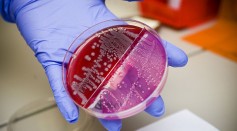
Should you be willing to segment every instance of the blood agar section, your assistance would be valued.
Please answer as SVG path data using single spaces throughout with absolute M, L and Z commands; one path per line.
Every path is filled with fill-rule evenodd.
M 117 26 L 112 26 L 99 31 L 86 40 L 77 48 L 69 62 L 67 69 L 67 75 L 66 79 L 67 83 L 67 90 L 74 101 L 81 107 L 97 114 L 114 114 L 126 111 L 135 107 L 141 103 L 146 101 L 155 91 L 163 78 L 167 64 L 166 61 L 166 54 L 161 42 L 152 32 L 146 29 L 131 25 L 121 25 Z M 116 117 L 111 115 L 111 119 Z M 119 118 L 122 116 L 116 116 Z

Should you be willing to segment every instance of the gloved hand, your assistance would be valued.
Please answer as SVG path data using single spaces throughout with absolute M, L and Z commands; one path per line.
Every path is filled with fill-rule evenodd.
M 74 39 L 86 29 L 91 26 L 102 21 L 116 18 L 107 8 L 105 5 L 104 0 L 33 0 L 11 0 L 11 1 L 8 7 L 4 8 L 5 12 L 2 12 L 9 21 L 16 22 L 19 30 L 27 43 L 35 53 L 35 55 L 44 68 L 54 95 L 55 99 L 60 111 L 68 122 L 73 123 L 77 121 L 79 115 L 77 106 L 73 102 L 66 92 L 63 85 L 62 78 L 62 61 L 67 50 Z M 168 42 L 164 41 L 165 47 L 168 53 L 169 65 L 176 67 L 184 66 L 187 62 L 187 57 L 184 52 Z M 145 111 L 153 116 L 158 117 L 164 113 L 164 104 L 162 98 L 160 97 L 151 105 Z M 114 131 L 118 131 L 122 127 L 121 120 L 106 120 L 100 119 L 100 121 L 107 130 Z

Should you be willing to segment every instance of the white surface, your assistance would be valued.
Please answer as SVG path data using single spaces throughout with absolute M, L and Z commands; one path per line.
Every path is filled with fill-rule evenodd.
M 20 120 L 11 125 L 11 127 L 12 131 L 98 131 L 103 131 L 104 129 L 96 118 L 90 116 L 86 116 L 86 114 L 81 110 L 80 118 L 81 118 L 77 123 L 73 124 L 69 124 L 61 117 L 60 113 L 56 107 L 55 107 L 39 113 L 29 116 L 26 118 Z M 25 110 L 19 114 L 17 118 L 19 118 L 19 116 L 26 115 L 30 113 L 29 108 L 27 112 L 24 112 Z M 33 109 L 37 107 L 38 106 L 34 106 Z M 8 129 L 3 129 L 5 130 L 9 129 L 7 128 Z M 40 108 L 39 106 L 38 109 Z
M 0 131 L 7 131 L 7 128 L 5 127 L 1 128 L 0 127 Z
M 0 20 L 0 106 L 0 124 L 7 122 L 10 116 L 18 109 L 24 105 L 34 100 L 40 99 L 51 96 L 51 91 L 46 77 L 43 69 L 34 56 L 33 52 L 30 49 L 25 43 L 19 32 L 14 24 L 10 24 Z
M 157 122 L 155 122 L 151 124 L 137 130 L 135 131 L 220 131 L 214 127 L 204 120 L 191 112 L 188 110 L 182 110 L 167 117 Z
M 116 16 L 124 18 L 130 17 L 136 15 L 138 15 L 139 14 L 137 2 L 129 2 L 122 0 L 106 0 L 106 4 L 111 11 L 115 14 L 116 14 Z
M 166 87 L 163 91 L 162 95 L 166 103 L 167 115 L 173 112 L 181 109 L 186 108 L 190 110 L 207 121 L 212 124 L 216 127 L 221 130 L 232 131 L 236 131 L 237 127 L 236 123 L 237 121 L 237 104 L 235 101 L 237 98 L 236 92 L 237 90 L 236 86 L 237 84 L 236 78 L 237 72 L 237 63 L 236 63 L 218 55 L 214 54 L 210 52 L 204 52 L 190 58 L 188 65 L 184 68 L 177 69 L 173 68 L 170 68 L 169 78 L 167 82 Z
M 160 21 L 146 18 L 139 16 L 133 16 L 135 17 L 131 17 L 131 19 L 139 21 L 146 24 L 152 28 L 155 29 L 159 27 L 160 25 Z

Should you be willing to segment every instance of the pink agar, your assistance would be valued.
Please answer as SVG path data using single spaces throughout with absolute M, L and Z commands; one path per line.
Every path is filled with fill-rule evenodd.
M 153 32 L 146 29 L 131 25 L 120 25 L 118 26 L 112 26 L 99 31 L 83 42 L 75 51 L 68 64 L 66 75 L 66 89 L 75 103 L 92 114 L 100 118 L 115 119 L 124 118 L 133 115 L 146 108 L 159 94 L 165 83 L 167 63 L 166 53 L 160 39 Z

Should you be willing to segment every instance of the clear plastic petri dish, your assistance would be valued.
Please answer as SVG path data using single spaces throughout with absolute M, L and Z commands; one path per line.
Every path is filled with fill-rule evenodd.
M 138 21 L 127 19 L 108 20 L 97 24 L 91 27 L 78 36 L 74 42 L 72 43 L 65 56 L 63 64 L 63 77 L 64 85 L 68 93 L 77 105 L 91 114 L 99 118 L 110 119 L 122 119 L 136 114 L 142 111 L 154 101 L 159 95 L 165 83 L 167 76 L 167 56 L 162 42 L 157 32 L 145 24 Z

